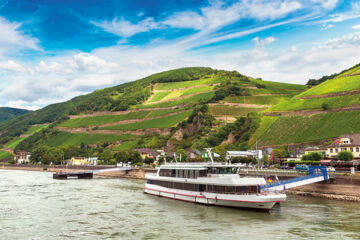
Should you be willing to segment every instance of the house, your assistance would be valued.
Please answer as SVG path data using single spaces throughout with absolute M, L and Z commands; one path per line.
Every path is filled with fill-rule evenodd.
M 15 162 L 15 163 L 20 164 L 30 163 L 30 158 L 31 154 L 29 152 L 25 151 L 19 151 L 16 153 L 15 160 L 14 158 Z
M 83 157 L 72 157 L 71 159 L 67 160 L 66 161 L 67 164 L 75 166 L 80 166 L 87 165 L 88 162 L 86 161 L 88 160 Z
M 156 152 L 152 149 L 148 148 L 142 148 L 140 149 L 134 149 L 134 150 L 139 152 L 143 160 L 145 160 L 147 158 L 153 158 L 154 160 L 158 160 L 158 157 L 160 154 Z
M 342 135 L 338 138 L 333 141 L 326 149 L 326 157 L 331 158 L 336 158 L 337 154 L 342 151 L 349 151 L 353 153 L 355 159 L 356 158 L 360 158 L 360 133 L 355 133 L 353 134 L 344 134 Z
M 188 157 L 189 159 L 193 159 L 198 157 L 202 155 L 202 152 L 198 150 L 193 150 L 188 152 Z

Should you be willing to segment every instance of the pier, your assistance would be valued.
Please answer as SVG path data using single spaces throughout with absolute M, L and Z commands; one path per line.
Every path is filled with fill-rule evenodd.
M 63 179 L 65 180 L 69 178 L 86 179 L 92 179 L 95 173 L 96 174 L 108 172 L 124 171 L 127 172 L 131 170 L 131 168 L 129 167 L 122 167 L 120 168 L 114 168 L 106 169 L 94 170 L 86 172 L 57 172 L 53 174 L 53 179 Z
M 61 172 L 57 173 L 54 173 L 53 176 L 54 179 L 64 179 L 64 180 L 69 178 L 86 179 L 92 179 L 93 177 L 93 172 L 84 172 L 70 173 L 66 173 Z

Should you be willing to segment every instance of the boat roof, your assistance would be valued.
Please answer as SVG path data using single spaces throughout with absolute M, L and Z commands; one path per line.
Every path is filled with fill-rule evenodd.
M 198 163 L 194 162 L 196 163 L 171 163 L 165 164 L 160 166 L 160 169 L 190 169 L 205 170 L 209 168 L 222 168 L 239 167 L 243 167 L 243 165 L 239 164 L 218 163 L 213 164 L 210 162 Z

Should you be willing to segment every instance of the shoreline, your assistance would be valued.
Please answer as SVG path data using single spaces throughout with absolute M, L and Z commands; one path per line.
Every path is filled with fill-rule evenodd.
M 360 202 L 360 180 L 349 177 L 342 177 L 344 178 L 339 178 L 334 181 L 330 182 L 315 183 L 295 188 L 290 190 L 286 190 L 286 194 L 303 196 L 342 201 L 349 202 Z M 39 166 L 35 165 L 17 165 L 1 164 L 0 169 L 9 170 L 37 171 L 44 172 L 78 172 L 87 171 L 110 168 L 114 168 L 114 166 L 105 165 L 107 166 L 53 166 L 43 165 Z M 145 180 L 145 173 L 150 172 L 155 172 L 155 169 L 147 169 L 137 168 L 129 171 L 107 172 L 95 174 L 94 176 L 102 178 L 124 178 L 138 180 Z

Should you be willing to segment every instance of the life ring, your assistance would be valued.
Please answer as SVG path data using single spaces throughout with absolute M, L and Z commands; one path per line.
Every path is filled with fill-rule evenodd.
M 207 176 L 210 178 L 213 176 L 210 174 Z

